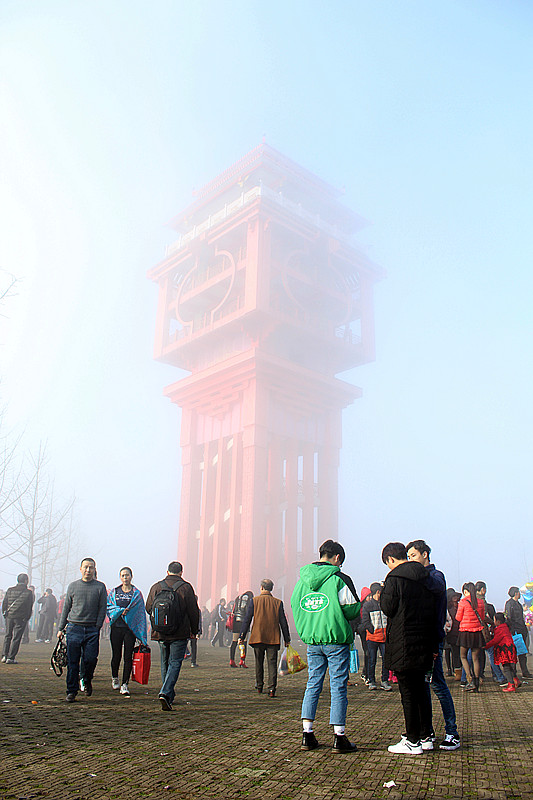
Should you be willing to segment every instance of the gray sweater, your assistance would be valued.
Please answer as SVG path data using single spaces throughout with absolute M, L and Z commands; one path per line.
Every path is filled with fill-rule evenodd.
M 62 632 L 68 622 L 81 625 L 101 627 L 106 616 L 107 600 L 107 591 L 104 583 L 94 580 L 86 582 L 80 579 L 69 584 L 58 628 Z

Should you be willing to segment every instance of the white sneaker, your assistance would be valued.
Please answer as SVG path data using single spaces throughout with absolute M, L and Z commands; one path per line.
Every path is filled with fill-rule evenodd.
M 112 689 L 116 690 L 119 689 L 120 689 L 120 682 L 118 678 L 113 677 L 112 680 Z
M 6 656 L 2 656 L 1 661 L 3 663 L 7 662 L 6 661 Z
M 129 696 L 130 694 L 127 683 L 125 683 L 120 686 L 120 694 L 123 695 Z
M 81 692 L 85 692 L 85 682 L 83 678 L 81 678 L 79 684 L 80 682 L 80 690 Z
M 420 741 L 421 746 L 424 751 L 430 751 L 434 749 L 434 745 L 436 738 L 433 734 Z
M 388 751 L 392 753 L 399 754 L 403 754 L 416 755 L 424 753 L 420 742 L 414 744 L 409 741 L 404 735 L 401 739 L 396 745 L 392 745 L 388 747 Z

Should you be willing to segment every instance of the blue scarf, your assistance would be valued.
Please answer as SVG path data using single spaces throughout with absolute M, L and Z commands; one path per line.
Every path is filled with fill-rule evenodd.
M 113 589 L 109 592 L 107 600 L 107 615 L 111 625 L 122 615 L 125 622 L 130 629 L 143 644 L 147 645 L 147 631 L 146 614 L 144 600 L 141 592 L 137 588 L 133 586 L 133 596 L 126 610 L 116 603 L 116 589 Z

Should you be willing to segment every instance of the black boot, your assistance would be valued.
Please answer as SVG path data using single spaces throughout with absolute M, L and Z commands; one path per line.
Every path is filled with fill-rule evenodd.
M 237 641 L 232 641 L 230 649 L 230 662 L 234 661 L 235 660 L 235 656 L 237 645 Z

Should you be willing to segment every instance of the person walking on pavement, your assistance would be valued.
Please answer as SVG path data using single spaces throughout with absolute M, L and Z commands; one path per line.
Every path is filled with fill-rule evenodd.
M 286 647 L 290 641 L 289 628 L 282 601 L 272 595 L 273 583 L 270 579 L 263 579 L 260 584 L 261 588 L 259 595 L 251 598 L 247 605 L 246 614 L 242 624 L 238 641 L 239 645 L 244 644 L 253 617 L 253 621 L 249 643 L 254 650 L 256 673 L 256 681 L 255 685 L 258 692 L 262 694 L 264 685 L 264 660 L 266 655 L 267 663 L 267 681 L 268 697 L 275 698 L 277 683 L 277 655 L 281 644 L 280 629 L 283 636 Z
M 235 655 L 242 625 L 245 618 L 248 606 L 253 597 L 253 591 L 247 591 L 235 599 L 233 607 L 233 631 L 232 642 L 230 648 L 230 657 L 229 664 L 231 668 L 236 668 Z M 246 654 L 246 640 L 242 644 L 244 654 L 240 656 L 239 667 L 248 668 L 245 662 Z
M 199 634 L 199 610 L 194 589 L 191 584 L 182 579 L 183 566 L 180 562 L 174 561 L 168 565 L 166 577 L 152 586 L 149 592 L 146 602 L 146 610 L 151 616 L 152 623 L 151 640 L 158 641 L 160 650 L 162 684 L 159 694 L 162 711 L 172 711 L 175 694 L 175 685 L 179 676 L 188 641 Z M 174 621 L 169 631 L 161 632 L 154 629 L 154 607 L 157 603 L 158 596 L 164 592 L 169 595 L 168 589 L 173 592 L 176 611 Z
M 215 627 L 215 634 L 210 644 L 214 647 L 218 641 L 220 647 L 224 646 L 225 627 L 228 614 L 226 608 L 226 603 L 225 598 L 221 598 L 215 609 L 213 617 L 213 624 Z
M 345 549 L 337 542 L 328 540 L 321 545 L 319 552 L 320 560 L 302 567 L 300 571 L 300 577 L 290 598 L 296 627 L 301 639 L 307 644 L 308 679 L 301 710 L 303 729 L 301 750 L 313 750 L 319 746 L 313 728 L 318 703 L 328 667 L 331 699 L 330 712 L 330 724 L 334 728 L 333 753 L 350 753 L 357 750 L 356 745 L 350 742 L 345 732 L 347 705 L 347 688 L 349 677 L 350 649 L 354 636 L 350 621 L 359 617 L 361 605 L 351 578 L 339 571 L 345 559 Z
M 32 591 L 28 588 L 29 576 L 22 572 L 17 578 L 17 585 L 8 588 L 2 602 L 2 613 L 5 619 L 5 632 L 1 662 L 8 664 L 17 664 L 16 658 L 26 626 L 32 613 L 34 598 Z
M 431 678 L 431 686 L 440 703 L 445 723 L 445 737 L 439 745 L 440 749 L 451 751 L 458 749 L 461 743 L 457 727 L 455 708 L 452 697 L 444 676 L 442 659 L 444 650 L 445 628 L 447 609 L 446 579 L 443 573 L 435 568 L 434 564 L 430 563 L 430 557 L 431 549 L 424 540 L 416 540 L 407 544 L 406 548 L 409 561 L 416 561 L 424 567 L 428 575 L 427 588 L 435 594 L 437 605 L 436 627 L 438 639 L 438 653 L 433 662 L 433 668 Z M 428 750 L 433 748 L 428 741 L 423 748 Z M 431 699 L 429 685 L 426 681 L 426 690 Z M 431 734 L 433 746 L 435 739 L 433 728 Z
M 130 567 L 123 567 L 119 572 L 121 584 L 110 591 L 107 600 L 107 614 L 110 626 L 110 640 L 112 651 L 111 667 L 112 677 L 112 688 L 119 690 L 121 695 L 130 696 L 128 683 L 131 675 L 135 643 L 137 639 L 143 644 L 147 646 L 147 634 L 146 615 L 143 596 L 139 589 L 132 584 L 132 571 Z M 121 682 L 118 676 L 123 653 L 124 659 Z
M 96 564 L 94 558 L 84 558 L 80 565 L 81 579 L 69 584 L 58 626 L 57 638 L 62 639 L 66 631 L 67 645 L 67 676 L 66 680 L 67 692 L 66 700 L 71 703 L 75 701 L 79 689 L 80 673 L 80 661 L 83 657 L 84 669 L 84 687 L 87 698 L 92 695 L 92 680 L 98 657 L 100 631 L 106 615 L 107 595 L 105 584 L 95 578 L 96 572 Z

